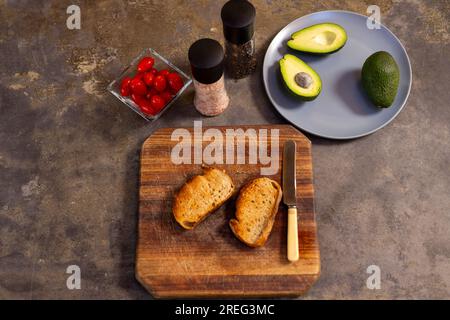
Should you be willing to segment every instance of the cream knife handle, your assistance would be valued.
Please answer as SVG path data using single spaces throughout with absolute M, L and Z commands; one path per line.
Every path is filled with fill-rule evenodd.
M 287 244 L 287 257 L 289 261 L 293 262 L 298 260 L 299 258 L 298 234 L 298 229 L 297 224 L 298 226 L 297 215 L 297 207 L 288 207 L 288 221 Z

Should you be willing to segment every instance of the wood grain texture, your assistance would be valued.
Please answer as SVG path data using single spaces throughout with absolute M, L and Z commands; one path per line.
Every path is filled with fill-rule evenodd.
M 281 183 L 282 155 L 284 140 L 294 140 L 297 144 L 297 196 L 299 240 L 299 261 L 292 263 L 287 260 L 286 244 L 287 224 L 287 208 L 281 204 L 269 239 L 264 247 L 254 249 L 248 247 L 235 238 L 228 226 L 229 219 L 234 217 L 234 202 L 236 195 L 227 203 L 192 230 L 185 230 L 178 225 L 172 214 L 172 201 L 175 194 L 188 178 L 203 172 L 200 164 L 173 164 L 170 158 L 171 150 L 179 142 L 170 140 L 174 128 L 160 129 L 147 139 L 143 145 L 141 153 L 140 190 L 138 238 L 136 258 L 136 278 L 154 297 L 161 298 L 192 297 L 259 297 L 298 296 L 311 287 L 320 274 L 320 258 L 315 221 L 313 175 L 310 141 L 296 129 L 287 125 L 272 125 L 270 126 L 238 126 L 243 129 L 279 129 L 279 169 L 277 174 L 268 177 Z M 268 165 L 249 164 L 247 155 L 245 164 L 214 165 L 214 167 L 225 169 L 234 181 L 237 192 L 247 181 L 260 176 L 260 168 Z M 239 127 L 214 127 L 222 131 Z M 248 140 L 245 153 L 248 155 Z M 207 140 L 203 145 L 209 145 Z

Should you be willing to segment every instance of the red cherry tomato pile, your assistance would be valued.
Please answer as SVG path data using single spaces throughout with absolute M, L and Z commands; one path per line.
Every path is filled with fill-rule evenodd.
M 120 94 L 125 97 L 130 97 L 139 107 L 143 113 L 154 116 L 159 113 L 184 85 L 183 80 L 179 74 L 165 69 L 159 71 L 153 67 L 154 65 L 154 59 L 151 57 L 143 57 L 137 65 L 137 72 L 133 78 L 127 77 L 123 78 L 120 85 Z

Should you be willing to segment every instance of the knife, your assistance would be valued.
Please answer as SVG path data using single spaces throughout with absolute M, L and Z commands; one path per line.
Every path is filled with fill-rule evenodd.
M 288 207 L 288 217 L 287 240 L 287 257 L 289 261 L 293 262 L 298 260 L 299 258 L 297 217 L 296 196 L 296 145 L 295 141 L 289 140 L 284 143 L 283 158 L 283 201 Z

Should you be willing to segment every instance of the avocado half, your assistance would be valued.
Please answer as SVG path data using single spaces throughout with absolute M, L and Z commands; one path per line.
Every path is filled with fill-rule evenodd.
M 347 34 L 344 28 L 337 24 L 331 23 L 321 23 L 299 30 L 291 35 L 291 39 L 286 43 L 292 49 L 304 52 L 319 54 L 327 54 L 335 52 L 341 49 L 345 44 L 347 40 Z
M 322 86 L 321 78 L 314 70 L 303 61 L 294 55 L 286 54 L 283 58 L 279 60 L 281 74 L 286 85 L 294 94 L 304 100 L 313 100 L 320 94 Z

